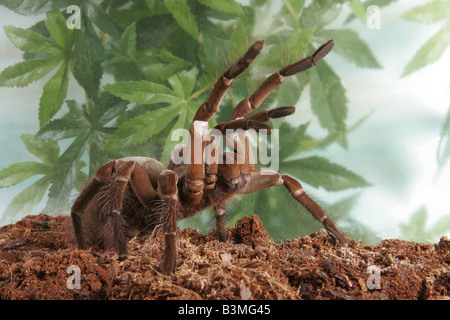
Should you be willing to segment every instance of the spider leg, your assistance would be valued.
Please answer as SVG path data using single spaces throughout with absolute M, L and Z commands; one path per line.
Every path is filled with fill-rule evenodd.
M 306 70 L 313 67 L 331 51 L 334 45 L 334 41 L 330 40 L 315 51 L 314 54 L 282 69 L 274 73 L 264 81 L 262 85 L 250 96 L 241 101 L 235 108 L 232 114 L 231 120 L 235 120 L 243 117 L 247 114 L 259 107 L 266 98 L 277 86 L 281 84 L 285 77 L 294 75 L 295 74 Z
M 128 251 L 127 225 L 124 218 L 121 214 L 123 197 L 126 187 L 129 181 L 135 165 L 135 161 L 123 161 L 119 160 L 114 164 L 115 171 L 110 182 L 100 194 L 99 201 L 101 216 L 103 220 L 98 236 L 100 240 L 106 248 L 113 248 L 118 251 L 119 259 L 120 260 L 126 259 Z
M 151 208 L 151 201 L 155 199 L 157 194 L 152 185 L 146 171 L 141 164 L 135 163 L 129 182 L 135 194 L 142 205 L 147 208 Z
M 226 241 L 225 220 L 224 218 L 225 214 L 225 202 L 221 201 L 223 202 L 217 203 L 219 204 L 214 205 L 214 209 L 216 221 L 216 233 L 220 241 L 224 242 Z
M 162 273 L 169 274 L 175 270 L 177 263 L 177 240 L 176 236 L 177 228 L 177 217 L 178 191 L 177 186 L 178 178 L 176 173 L 170 170 L 163 170 L 158 177 L 158 192 L 159 196 L 163 202 L 164 208 L 162 216 L 163 229 L 165 241 L 165 247 L 161 263 Z
M 295 199 L 307 209 L 315 219 L 322 223 L 326 229 L 336 237 L 340 243 L 345 243 L 344 238 L 331 221 L 325 214 L 319 205 L 306 194 L 299 181 L 287 175 L 283 175 L 276 172 L 266 170 L 268 171 L 258 171 L 253 173 L 251 182 L 248 187 L 240 191 L 240 193 L 248 193 L 264 189 L 273 186 L 285 186 L 293 197 Z
M 221 101 L 226 92 L 232 84 L 234 79 L 238 77 L 242 73 L 247 70 L 256 57 L 260 54 L 264 45 L 264 41 L 261 40 L 254 43 L 248 50 L 243 57 L 238 60 L 235 64 L 220 77 L 212 91 L 212 92 L 207 101 L 202 104 L 195 115 L 194 120 L 207 121 L 217 112 Z
M 87 205 L 96 194 L 102 185 L 111 178 L 112 172 L 115 162 L 116 161 L 111 161 L 101 167 L 94 176 L 88 182 L 74 203 L 71 209 L 71 215 L 74 231 L 77 241 L 78 247 L 81 249 L 86 249 L 86 244 L 85 239 L 82 230 L 81 217 Z

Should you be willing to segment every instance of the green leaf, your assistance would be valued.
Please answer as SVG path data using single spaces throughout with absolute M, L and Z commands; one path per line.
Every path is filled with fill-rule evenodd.
M 270 54 L 263 58 L 262 64 L 266 66 L 271 67 L 277 66 L 279 68 L 281 67 L 280 62 L 285 66 L 303 58 L 306 50 L 309 46 L 316 28 L 313 25 L 313 27 L 302 29 L 298 29 L 291 33 L 289 38 L 284 42 L 282 44 L 278 45 L 271 50 Z
M 359 37 L 358 33 L 350 29 L 326 29 L 317 34 L 326 39 L 332 39 L 336 42 L 333 51 L 339 54 L 348 60 L 354 62 L 358 66 L 364 68 L 381 68 L 380 64 L 367 44 Z
M 38 139 L 31 135 L 21 135 L 21 139 L 24 144 L 26 148 L 29 152 L 37 157 L 45 164 L 52 165 L 57 159 L 59 155 L 59 148 L 58 144 L 52 141 L 45 141 Z
M 403 71 L 401 77 L 408 75 L 438 60 L 450 44 L 450 21 L 427 41 L 417 52 L 414 56 L 409 62 Z
M 295 28 L 298 27 L 299 23 L 299 17 L 302 10 L 304 6 L 305 2 L 304 0 L 297 0 L 293 1 L 287 0 L 283 0 L 284 6 L 281 12 L 287 11 L 290 14 L 288 15 L 283 16 L 285 17 L 287 23 Z
M 35 175 L 42 174 L 46 174 L 50 172 L 49 167 L 43 164 L 35 162 L 21 162 L 19 163 L 15 163 L 0 171 L 0 188 L 10 187 L 22 182 Z
M 441 218 L 433 224 L 433 226 L 429 228 L 428 234 L 432 237 L 440 237 L 446 234 L 450 229 L 450 215 L 448 215 Z
M 181 28 L 189 34 L 196 40 L 198 39 L 198 28 L 194 17 L 190 9 L 185 0 L 164 0 L 167 8 L 171 13 L 173 17 L 177 22 Z
M 241 6 L 236 1 L 232 0 L 222 1 L 224 0 L 199 0 L 200 3 L 204 4 L 204 5 L 216 10 L 228 13 L 240 15 L 244 14 L 244 12 Z
M 74 46 L 74 53 L 73 62 L 71 66 L 72 72 L 75 78 L 88 94 L 91 98 L 96 95 L 100 84 L 100 80 L 103 74 L 102 63 L 105 57 L 104 52 L 104 48 L 100 40 L 86 15 L 83 14 L 81 30 L 77 30 L 76 34 L 76 38 Z M 82 14 L 85 13 L 83 9 Z
M 306 134 L 306 130 L 309 124 L 304 124 L 300 125 L 296 128 L 292 128 L 287 122 L 283 122 L 280 127 L 280 132 L 281 136 L 279 148 L 279 152 L 280 161 L 284 160 L 291 156 L 295 155 L 302 149 L 303 145 L 302 143 L 305 138 Z M 295 139 L 291 139 L 288 137 L 295 137 Z
M 417 22 L 430 23 L 434 23 L 446 19 L 450 18 L 450 2 L 446 0 L 435 0 L 437 1 L 430 2 L 420 6 L 415 7 L 402 15 L 404 19 Z
M 425 207 L 421 207 L 414 213 L 407 224 L 401 224 L 400 227 L 403 239 L 407 239 L 412 240 L 412 239 L 421 240 L 428 240 L 430 239 L 425 239 L 426 237 L 425 227 L 426 225 L 428 215 L 427 211 Z
M 443 168 L 443 167 L 447 162 L 450 157 L 450 108 L 449 108 L 442 127 L 441 131 L 440 138 L 437 150 L 437 160 L 439 168 L 439 170 Z
M 320 61 L 316 67 L 310 71 L 310 90 L 312 109 L 314 113 L 318 116 L 319 122 L 322 127 L 327 129 L 332 134 L 343 134 L 342 139 L 339 141 L 341 145 L 346 146 L 345 134 L 346 130 L 345 120 L 347 115 L 347 101 L 345 88 L 343 87 L 339 78 L 325 61 Z
M 124 146 L 133 145 L 137 145 L 145 142 L 168 126 L 168 125 L 177 114 L 180 103 L 155 110 L 133 118 L 120 126 L 108 140 L 104 147 L 106 150 L 115 150 Z
M 161 82 L 166 81 L 168 77 L 181 71 L 185 70 L 191 66 L 191 63 L 173 55 L 173 54 L 166 49 L 162 48 L 158 54 L 144 57 L 138 60 L 138 66 L 145 74 L 150 81 Z
M 337 191 L 367 186 L 371 185 L 358 175 L 340 165 L 331 162 L 324 158 L 316 156 L 283 162 L 282 170 L 295 176 L 305 182 L 315 187 L 322 187 L 329 191 Z
M 176 121 L 172 127 L 172 129 L 168 135 L 165 141 L 162 152 L 160 161 L 163 163 L 169 163 L 171 157 L 171 153 L 173 149 L 176 145 L 180 143 L 179 141 L 172 141 L 172 133 L 177 129 L 188 129 L 193 118 L 199 106 L 196 102 L 190 101 L 182 102 L 176 105 L 177 110 L 175 112 L 178 116 Z
M 366 10 L 363 5 L 361 1 L 362 0 L 351 0 L 350 4 L 350 8 L 351 8 L 354 15 L 358 18 L 364 23 L 365 23 L 366 19 Z
M 110 35 L 114 38 L 119 38 L 121 31 L 119 31 L 119 27 L 110 14 L 106 12 L 101 5 L 97 5 L 94 1 L 88 3 L 89 8 L 88 13 L 89 11 L 89 18 L 94 21 L 96 26 L 101 30 L 106 33 Z
M 49 186 L 49 180 L 47 176 L 40 179 L 21 191 L 20 193 L 16 195 L 8 205 L 3 213 L 1 217 L 1 223 L 12 223 L 19 218 L 30 214 L 32 208 L 36 206 L 43 198 Z
M 61 49 L 59 48 L 52 42 L 47 38 L 31 30 L 27 29 L 18 28 L 13 26 L 4 26 L 5 33 L 12 43 L 19 49 L 26 52 L 39 53 L 44 53 L 57 54 L 61 53 Z
M 62 60 L 62 56 L 53 56 L 44 58 L 25 61 L 17 63 L 4 69 L 0 74 L 0 86 L 11 87 L 15 86 L 18 87 L 22 87 L 26 86 L 32 82 L 40 79 L 56 67 Z
M 238 58 L 242 56 L 246 53 L 245 52 L 249 46 L 247 35 L 243 24 L 241 20 L 237 25 L 232 34 L 231 35 L 229 47 L 229 53 L 233 56 Z
M 119 46 L 121 53 L 133 59 L 135 59 L 136 53 L 136 23 L 132 23 L 132 24 L 128 26 L 122 35 L 120 40 L 119 42 Z
M 84 132 L 89 129 L 90 124 L 83 121 L 75 121 L 70 119 L 66 119 L 57 119 L 47 122 L 45 126 L 40 129 L 36 135 L 40 139 L 56 141 L 63 139 L 79 136 L 80 132 Z
M 75 36 L 75 29 L 68 29 L 66 20 L 60 12 L 59 10 L 54 10 L 46 13 L 46 17 L 45 24 L 50 34 L 56 43 L 58 45 L 62 48 L 66 50 L 70 50 L 74 44 Z
M 39 115 L 40 127 L 44 126 L 55 114 L 60 108 L 63 103 L 67 93 L 69 79 L 68 62 L 64 61 L 58 70 L 53 76 L 46 84 L 43 89 L 42 95 L 40 99 Z
M 196 83 L 196 79 L 198 72 L 196 68 L 191 69 L 182 71 L 173 76 L 169 77 L 168 81 L 173 89 L 173 92 L 180 98 L 185 100 L 189 98 L 194 88 Z
M 104 89 L 116 96 L 126 100 L 140 104 L 151 104 L 163 102 L 172 103 L 178 100 L 179 98 L 173 96 L 173 93 L 168 87 L 148 81 L 143 80 L 141 81 L 119 82 L 112 84 L 107 84 Z

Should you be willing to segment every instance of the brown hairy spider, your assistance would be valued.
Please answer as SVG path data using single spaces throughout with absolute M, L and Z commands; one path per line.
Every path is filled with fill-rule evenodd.
M 167 167 L 155 159 L 143 157 L 128 157 L 111 161 L 101 167 L 88 182 L 74 203 L 71 212 L 74 230 L 79 248 L 96 245 L 102 248 L 117 250 L 119 260 L 127 257 L 127 243 L 134 236 L 148 233 L 159 227 L 163 228 L 165 244 L 161 266 L 162 273 L 167 274 L 175 271 L 177 264 L 177 220 L 189 217 L 208 207 L 214 207 L 216 219 L 216 231 L 219 239 L 224 242 L 226 237 L 224 222 L 225 202 L 234 195 L 248 193 L 274 186 L 285 186 L 292 196 L 300 203 L 337 238 L 339 242 L 345 243 L 344 238 L 324 213 L 320 206 L 305 193 L 300 182 L 289 176 L 273 171 L 259 171 L 255 168 L 248 138 L 244 135 L 233 140 L 231 152 L 222 152 L 216 148 L 218 134 L 206 134 L 209 139 L 203 139 L 208 129 L 208 121 L 216 112 L 223 97 L 235 78 L 247 69 L 262 50 L 265 42 L 257 40 L 235 64 L 218 79 L 207 101 L 200 106 L 189 129 L 190 136 L 188 145 L 176 148 L 173 153 L 184 156 L 184 161 L 175 164 L 173 160 Z M 261 112 L 245 117 L 249 113 L 259 107 L 265 98 L 287 77 L 313 67 L 332 50 L 334 43 L 332 39 L 316 50 L 314 54 L 284 68 L 268 77 L 254 93 L 240 102 L 235 108 L 230 121 L 216 126 L 216 132 L 224 135 L 227 129 L 258 130 L 266 129 L 270 135 L 270 128 L 264 123 L 270 119 L 292 115 L 296 109 L 292 107 L 283 107 Z M 206 154 L 208 147 L 211 151 Z

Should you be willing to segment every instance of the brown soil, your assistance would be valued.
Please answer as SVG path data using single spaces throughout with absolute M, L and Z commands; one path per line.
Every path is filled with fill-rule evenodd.
M 271 240 L 257 216 L 247 217 L 240 220 L 234 228 L 228 229 L 228 239 L 225 243 L 217 241 L 213 234 L 204 235 L 194 230 L 180 230 L 179 235 L 178 267 L 175 274 L 166 277 L 159 272 L 159 262 L 163 240 L 160 233 L 132 240 L 129 245 L 129 256 L 127 260 L 119 262 L 115 253 L 98 250 L 78 250 L 75 246 L 69 218 L 65 216 L 51 217 L 45 215 L 29 216 L 14 224 L 0 228 L 0 299 L 221 299 L 287 300 L 301 299 L 450 299 L 450 240 L 444 237 L 435 245 L 395 240 L 383 240 L 378 245 L 364 246 L 352 240 L 347 246 L 340 245 L 324 230 L 290 241 L 276 243 Z M 71 264 L 79 267 L 81 278 L 81 289 L 69 289 L 67 284 L 74 284 L 73 273 L 66 272 Z

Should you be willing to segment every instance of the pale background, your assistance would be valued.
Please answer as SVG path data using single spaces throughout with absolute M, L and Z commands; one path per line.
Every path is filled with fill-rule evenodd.
M 427 223 L 432 224 L 442 217 L 450 214 L 450 163 L 437 175 L 436 153 L 443 121 L 450 104 L 450 49 L 446 51 L 439 61 L 404 78 L 400 77 L 403 69 L 420 47 L 443 25 L 439 23 L 433 24 L 414 23 L 402 19 L 401 15 L 413 7 L 430 2 L 423 0 L 401 0 L 381 10 L 381 28 L 372 30 L 362 25 L 360 21 L 354 20 L 348 26 L 357 29 L 360 36 L 369 46 L 384 68 L 375 70 L 359 68 L 332 52 L 326 59 L 341 78 L 349 101 L 349 125 L 374 110 L 370 118 L 359 128 L 348 136 L 348 151 L 333 145 L 319 154 L 354 171 L 371 183 L 371 187 L 363 189 L 357 205 L 352 210 L 352 216 L 375 231 L 380 238 L 394 238 L 400 235 L 400 223 L 407 223 L 413 213 L 424 205 L 430 215 Z M 35 157 L 27 152 L 20 139 L 21 134 L 35 134 L 38 129 L 38 105 L 43 86 L 51 75 L 24 88 L 0 88 L 0 143 L 1 147 L 0 170 L 15 162 L 36 161 Z M 43 19 L 44 15 L 24 17 L 0 6 L 0 70 L 22 60 L 22 52 L 14 47 L 3 32 L 3 25 L 11 25 L 26 28 Z M 35 177 L 14 187 L 0 190 L 0 215 L 14 196 L 25 187 L 39 178 Z M 304 90 L 300 103 L 296 106 L 302 122 L 314 116 L 309 113 L 309 103 L 308 90 Z M 318 188 L 314 193 L 315 197 L 331 203 L 336 199 L 342 198 L 343 193 L 330 194 Z M 67 99 L 77 99 L 81 93 L 75 81 L 71 77 Z M 36 214 L 43 208 L 44 202 L 29 213 Z M 341 20 L 335 23 L 338 28 L 348 14 L 343 14 Z M 274 7 L 279 6 L 280 1 L 274 1 Z M 320 134 L 321 128 L 312 126 Z

